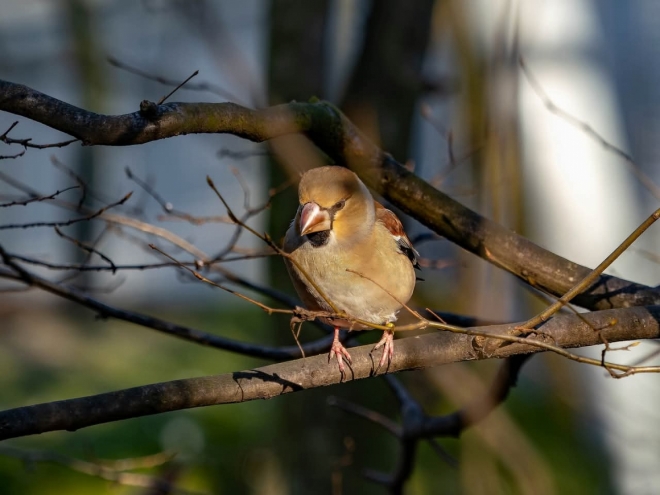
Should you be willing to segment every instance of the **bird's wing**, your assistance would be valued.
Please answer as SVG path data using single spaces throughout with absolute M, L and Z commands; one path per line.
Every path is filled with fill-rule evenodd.
M 376 214 L 376 220 L 382 223 L 387 229 L 396 241 L 399 251 L 407 257 L 415 269 L 420 269 L 418 261 L 419 254 L 413 247 L 411 242 L 405 232 L 402 224 L 394 212 L 386 208 L 376 201 L 374 201 Z

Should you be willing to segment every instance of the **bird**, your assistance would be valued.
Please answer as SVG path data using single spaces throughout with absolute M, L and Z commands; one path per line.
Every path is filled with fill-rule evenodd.
M 284 260 L 295 289 L 307 310 L 344 314 L 344 318 L 319 318 L 334 328 L 334 336 L 328 357 L 329 361 L 336 357 L 340 372 L 345 373 L 344 360 L 351 364 L 351 356 L 339 339 L 339 329 L 362 330 L 370 328 L 359 321 L 392 327 L 398 312 L 411 299 L 416 281 L 415 269 L 419 269 L 418 255 L 395 213 L 375 201 L 369 190 L 355 173 L 344 167 L 328 165 L 310 169 L 301 176 L 298 189 L 299 207 L 286 233 L 283 244 Z M 371 353 L 383 346 L 383 352 L 377 369 L 390 362 L 394 353 L 393 330 L 388 328 Z

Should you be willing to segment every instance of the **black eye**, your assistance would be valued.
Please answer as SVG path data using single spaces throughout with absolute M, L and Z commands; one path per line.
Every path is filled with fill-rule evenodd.
M 345 200 L 341 200 L 333 205 L 333 210 L 337 211 L 343 209 L 343 208 L 345 205 Z

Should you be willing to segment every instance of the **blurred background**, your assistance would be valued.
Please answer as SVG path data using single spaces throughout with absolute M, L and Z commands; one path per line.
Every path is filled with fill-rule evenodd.
M 332 100 L 378 144 L 450 196 L 570 260 L 593 268 L 659 205 L 657 193 L 660 118 L 659 3 L 575 0 L 371 0 L 0 0 L 0 77 L 99 113 L 118 114 L 137 111 L 141 100 L 157 101 L 196 70 L 200 72 L 169 101 L 230 101 L 255 108 L 314 97 Z M 369 380 L 262 401 L 179 412 L 5 442 L 25 453 L 35 449 L 86 460 L 132 458 L 173 450 L 176 460 L 148 471 L 192 492 L 272 494 L 343 493 L 385 493 L 383 488 L 363 478 L 364 469 L 392 470 L 400 445 L 379 427 L 326 405 L 332 394 L 398 419 L 398 404 L 383 381 Z M 457 466 L 422 445 L 405 493 L 594 493 L 651 494 L 660 486 L 658 411 L 660 388 L 657 377 L 639 375 L 616 381 L 601 371 L 547 355 L 533 357 L 505 406 L 457 440 L 439 440 Z M 218 221 L 195 225 L 170 214 L 173 209 L 202 218 L 226 213 L 204 179 L 210 175 L 233 208 L 243 213 L 247 189 L 250 208 L 264 205 L 275 188 L 271 206 L 249 219 L 252 226 L 281 239 L 296 209 L 294 177 L 320 159 L 296 140 L 279 144 L 275 160 L 271 148 L 224 135 L 192 135 L 124 148 L 70 146 L 28 151 L 21 157 L 0 161 L 0 203 L 25 196 L 26 186 L 46 195 L 82 182 L 87 185 L 86 205 L 95 210 L 134 190 L 132 200 L 113 212 L 168 229 L 210 256 L 223 250 L 236 229 Z M 37 290 L 16 291 L 16 285 L 0 280 L 0 407 L 4 409 L 174 379 L 235 371 L 263 365 L 264 361 L 202 347 L 115 320 L 100 321 L 89 311 Z M 29 266 L 38 274 L 85 289 L 102 301 L 231 338 L 270 345 L 293 345 L 288 319 L 267 316 L 250 304 L 184 276 L 174 268 L 79 274 Z M 519 321 L 532 315 L 544 305 L 511 276 L 427 233 L 419 224 L 405 218 L 406 227 L 422 255 L 425 268 L 413 304 L 498 321 Z M 30 461 L 16 452 L 0 455 L 0 494 L 163 493 L 104 481 L 57 464 Z M 475 397 L 492 378 L 499 362 L 480 362 L 401 374 L 400 378 L 429 414 L 445 414 Z M 152 263 L 163 259 L 144 245 L 149 236 L 128 227 L 96 220 L 61 229 L 96 247 L 118 264 Z M 48 228 L 0 231 L 0 244 L 9 251 L 52 263 L 81 262 L 84 253 Z M 658 284 L 657 229 L 651 230 L 614 264 L 608 273 L 653 286 Z M 293 295 L 281 259 L 270 257 L 235 261 L 222 266 L 246 279 Z M 76 215 L 47 201 L 0 209 L 0 224 L 63 220 Z M 67 140 L 65 135 L 28 120 L 0 112 L 0 134 L 18 119 L 9 136 L 43 144 Z M 631 351 L 612 354 L 611 359 L 628 364 L 658 349 L 656 343 L 644 343 Z M 264 246 L 243 234 L 234 254 L 251 253 Z M 60 198 L 76 205 L 81 189 L 64 192 Z M 0 144 L 0 155 L 18 154 L 23 147 Z M 321 335 L 310 325 L 302 327 L 303 341 Z M 191 259 L 164 242 L 158 245 L 180 259 Z M 580 352 L 600 357 L 600 348 Z M 366 331 L 360 342 L 377 340 Z

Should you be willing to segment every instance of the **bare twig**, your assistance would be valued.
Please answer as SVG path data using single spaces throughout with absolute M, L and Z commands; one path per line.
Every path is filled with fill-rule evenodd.
M 90 246 L 93 250 L 97 250 L 97 246 L 99 246 L 101 242 L 107 234 L 111 231 L 117 231 L 120 229 L 114 229 L 112 225 L 106 224 L 98 235 L 93 241 Z M 88 266 L 95 251 L 86 251 L 86 255 L 83 259 L 78 265 L 84 268 L 84 267 Z M 62 283 L 67 282 L 78 277 L 82 274 L 83 270 L 77 270 L 76 273 L 70 274 L 59 280 L 58 283 Z M 113 274 L 116 273 L 116 267 L 114 264 L 109 267 L 112 271 L 114 266 Z
M 59 170 L 65 173 L 69 177 L 76 181 L 82 192 L 80 198 L 78 202 L 78 209 L 80 209 L 85 202 L 89 191 L 89 187 L 85 180 L 84 181 L 82 177 L 69 167 L 63 163 L 59 161 L 55 155 L 51 155 L 50 160 L 52 165 Z M 94 193 L 94 197 L 98 199 L 98 195 Z
M 180 83 L 172 79 L 159 76 L 155 76 L 147 72 L 120 61 L 113 57 L 108 57 L 107 60 L 113 66 L 139 76 L 145 79 L 155 81 L 164 85 L 175 86 Z M 233 94 L 218 86 L 203 82 L 204 83 L 193 84 L 189 84 L 183 89 L 194 91 L 206 91 L 214 94 L 224 99 L 231 101 L 240 101 Z
M 521 331 L 532 329 L 545 321 L 578 295 L 588 289 L 613 262 L 624 252 L 656 221 L 660 218 L 660 208 L 652 214 L 638 227 L 602 262 L 584 278 L 577 283 L 556 302 L 539 314 L 527 321 L 524 325 L 520 327 Z
M 372 283 L 378 287 L 395 301 L 408 311 L 412 315 L 418 319 L 423 320 L 423 318 L 418 312 L 414 310 L 403 301 L 396 298 L 391 292 L 371 278 L 357 271 L 350 269 L 346 269 L 346 271 L 354 274 Z
M 26 153 L 26 149 L 24 149 L 24 150 L 18 153 L 11 155 L 0 155 L 0 160 L 11 159 L 15 159 L 21 157 Z
M 41 149 L 53 148 L 55 147 L 59 148 L 67 146 L 79 140 L 78 138 L 56 143 L 44 144 L 35 144 L 31 142 L 33 138 L 19 139 L 10 138 L 8 135 L 17 125 L 19 121 L 15 121 L 0 137 L 0 142 L 3 142 L 8 145 L 16 144 L 24 147 L 24 150 L 16 155 L 0 157 L 0 159 L 17 158 L 23 155 L 28 148 Z
M 191 342 L 211 347 L 240 353 L 244 355 L 277 361 L 298 358 L 301 354 L 297 346 L 291 346 L 273 347 L 247 343 L 211 334 L 188 327 L 176 324 L 151 316 L 110 306 L 89 296 L 75 289 L 51 282 L 28 271 L 13 262 L 9 254 L 0 247 L 0 255 L 6 265 L 13 269 L 14 273 L 0 270 L 0 277 L 25 283 L 32 287 L 36 287 L 71 301 L 75 302 L 96 312 L 103 318 L 113 318 L 136 324 L 148 328 Z M 328 336 L 303 345 L 306 355 L 312 355 L 327 352 L 332 342 L 332 337 Z
M 212 222 L 227 223 L 231 223 L 231 220 L 227 216 L 205 217 L 198 217 L 182 211 L 175 209 L 171 202 L 165 200 L 154 188 L 141 178 L 135 175 L 129 167 L 125 167 L 125 172 L 128 178 L 134 182 L 159 204 L 166 216 L 163 218 L 172 217 L 186 221 L 194 225 L 200 225 Z
M 109 263 L 111 269 L 113 274 L 115 274 L 117 270 L 115 263 L 108 257 L 95 248 L 65 234 L 56 226 L 54 227 L 55 232 L 62 238 L 67 240 L 89 254 L 95 254 L 105 261 Z
M 233 273 L 218 266 L 219 263 L 237 260 L 244 258 L 239 256 L 220 259 L 212 259 L 205 253 L 184 239 L 168 230 L 134 218 L 105 212 L 99 218 L 112 225 L 127 226 L 153 236 L 159 237 L 194 256 L 195 260 L 187 263 L 189 266 L 202 267 L 208 267 L 212 270 L 216 271 L 229 281 L 282 302 L 291 307 L 297 306 L 297 302 L 279 292 L 249 281 Z M 98 271 L 111 269 L 107 267 L 86 267 L 81 264 L 77 265 L 49 263 L 19 255 L 12 254 L 11 257 L 22 261 L 55 269 L 89 271 Z M 45 196 L 28 185 L 16 180 L 0 171 L 0 179 L 20 191 L 33 197 L 40 197 Z M 67 202 L 63 202 L 55 199 L 54 204 L 63 208 L 86 212 L 93 212 L 89 208 L 77 206 Z M 123 269 L 136 269 L 159 268 L 168 264 L 129 265 L 122 266 Z M 268 193 L 270 197 L 286 187 L 287 182 L 275 190 Z M 151 249 L 144 245 L 150 252 Z M 266 256 L 272 253 L 265 253 Z
M 257 306 L 269 314 L 273 314 L 277 313 L 284 314 L 289 314 L 293 315 L 293 310 L 289 309 L 273 308 L 268 306 L 245 295 L 221 285 L 207 278 L 197 271 L 179 262 L 173 257 L 159 249 L 154 245 L 150 245 L 150 247 L 169 259 L 178 266 L 186 270 L 199 280 L 210 285 L 221 289 L 246 301 Z
M 199 70 L 195 70 L 191 75 L 178 85 L 169 93 L 161 98 L 156 104 L 156 105 L 160 105 L 164 103 L 171 96 L 178 90 L 181 88 L 193 78 L 199 74 Z
M 19 121 L 14 121 L 10 126 L 1 136 L 0 134 L 0 140 L 2 140 L 6 139 L 9 133 L 10 132 L 18 125 Z
M 281 256 L 288 259 L 301 273 L 307 280 L 314 289 L 328 305 L 335 314 L 339 315 L 340 313 L 334 303 L 327 297 L 325 293 L 297 262 L 296 260 L 277 246 L 268 235 L 261 234 L 249 226 L 235 215 L 224 198 L 218 190 L 211 178 L 207 175 L 207 183 L 215 193 L 225 207 L 230 218 L 236 224 L 245 229 L 263 241 Z
M 539 338 L 548 338 L 553 341 L 553 344 L 534 339 L 515 336 L 519 331 L 520 325 L 509 327 L 508 333 L 494 335 L 490 333 L 475 329 L 466 329 L 455 327 L 441 323 L 437 323 L 422 319 L 419 323 L 398 327 L 399 330 L 409 330 L 430 327 L 484 339 L 494 339 L 509 343 L 526 344 L 555 353 L 576 362 L 606 368 L 614 377 L 622 377 L 638 373 L 660 373 L 660 366 L 634 367 L 583 357 L 565 350 L 559 342 L 555 340 L 552 334 L 547 332 L 535 332 Z M 603 332 L 593 332 L 594 328 L 599 328 L 604 330 L 614 328 L 620 323 L 615 317 L 605 322 L 600 322 L 600 326 L 594 326 L 590 320 L 584 315 L 572 315 L 582 324 L 589 328 L 597 339 L 599 344 L 603 342 Z M 492 351 L 480 354 L 491 358 L 496 354 Z M 612 371 L 620 371 L 622 374 L 613 374 Z M 478 346 L 474 345 L 474 350 L 478 352 Z M 427 307 L 427 311 L 432 312 Z M 370 326 L 377 327 L 375 324 Z
M 11 201 L 12 202 L 4 203 L 0 204 L 0 208 L 4 207 L 19 206 L 24 206 L 33 203 L 37 202 L 41 202 L 53 199 L 63 193 L 73 189 L 76 189 L 80 186 L 71 186 L 61 190 L 58 190 L 54 193 L 50 195 L 46 196 L 31 197 L 27 199 Z
M 15 229 L 22 229 L 40 227 L 57 227 L 68 226 L 79 222 L 88 221 L 101 216 L 108 210 L 114 207 L 122 205 L 131 197 L 132 192 L 130 192 L 120 200 L 103 207 L 84 217 L 72 219 L 66 221 L 56 222 L 36 222 L 21 224 L 10 224 L 0 225 L 0 230 Z
M 220 260 L 216 260 L 205 263 L 199 261 L 179 262 L 167 262 L 136 264 L 127 264 L 125 265 L 117 264 L 113 267 L 108 265 L 90 265 L 83 263 L 55 263 L 37 259 L 14 253 L 10 253 L 11 258 L 27 263 L 40 266 L 54 270 L 67 271 L 93 272 L 116 271 L 130 271 L 135 270 L 139 271 L 184 265 L 190 267 L 196 267 L 201 266 L 213 270 L 216 264 L 257 258 L 270 255 L 264 254 L 260 255 L 228 257 Z M 232 277 L 231 272 L 221 271 L 220 273 L 228 280 L 255 290 L 265 295 L 269 295 L 269 290 L 265 287 L 259 286 L 252 284 L 247 285 L 243 283 L 244 279 Z M 288 304 L 293 307 L 296 303 Z M 286 299 L 290 302 L 294 299 Z

